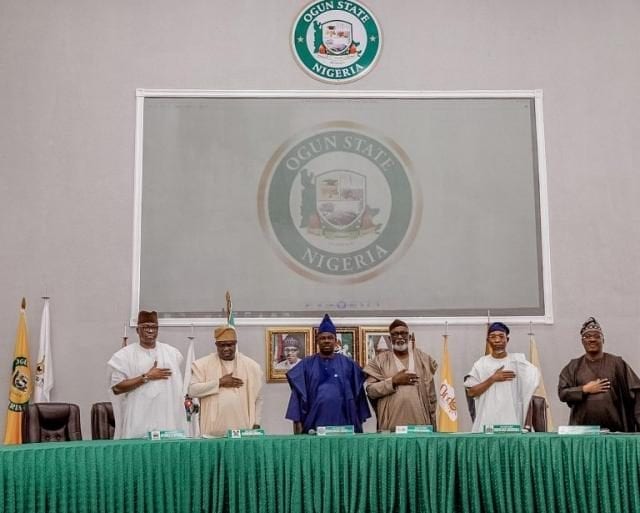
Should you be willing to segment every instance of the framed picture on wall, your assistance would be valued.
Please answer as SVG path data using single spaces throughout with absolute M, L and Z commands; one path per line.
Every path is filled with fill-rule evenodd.
M 300 360 L 312 352 L 312 329 L 300 327 L 278 327 L 266 329 L 265 341 L 266 339 L 267 359 L 266 365 L 267 373 L 267 382 L 286 382 L 286 372 L 293 367 L 298 364 Z
M 337 334 L 336 332 L 337 341 L 336 352 L 351 358 L 359 362 L 358 358 L 359 348 L 359 327 L 336 327 Z M 315 339 L 319 330 L 316 326 L 313 330 L 314 337 L 313 346 L 313 353 L 317 352 L 317 348 L 315 344 Z
M 379 352 L 391 350 L 391 341 L 388 328 L 386 327 L 360 327 L 360 345 L 359 362 L 363 367 L 379 353 Z

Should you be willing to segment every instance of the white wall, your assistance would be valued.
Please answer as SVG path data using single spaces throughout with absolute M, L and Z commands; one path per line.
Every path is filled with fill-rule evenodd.
M 89 411 L 91 403 L 106 399 L 106 361 L 118 347 L 129 308 L 132 248 L 135 88 L 256 89 L 336 89 L 306 76 L 291 57 L 288 40 L 291 23 L 304 2 L 276 1 L 113 1 L 3 2 L 0 6 L 0 363 L 0 384 L 8 384 L 20 298 L 27 296 L 32 355 L 35 360 L 43 293 L 50 295 L 56 383 L 52 399 L 79 403 L 82 410 L 84 437 L 90 436 Z M 343 89 L 426 90 L 543 89 L 550 210 L 551 248 L 555 325 L 535 327 L 545 381 L 552 394 L 555 422 L 566 422 L 569 410 L 554 397 L 558 372 L 567 361 L 581 352 L 577 329 L 588 315 L 595 315 L 605 327 L 606 350 L 623 355 L 640 372 L 637 331 L 640 314 L 640 186 L 638 138 L 640 134 L 640 60 L 639 3 L 633 0 L 606 3 L 590 0 L 453 2 L 368 0 L 382 26 L 385 38 L 382 56 L 373 72 Z M 464 430 L 471 426 L 461 394 L 461 378 L 484 349 L 482 326 L 450 327 L 452 355 Z M 272 433 L 288 433 L 289 425 L 283 420 L 288 394 L 286 385 L 267 385 L 264 426 Z M 240 328 L 242 350 L 262 363 L 266 359 L 262 328 Z M 440 328 L 417 328 L 418 344 L 439 358 L 441 353 Z M 186 352 L 186 329 L 163 328 L 159 337 Z M 527 325 L 513 328 L 511 350 L 527 352 Z M 198 357 L 211 350 L 209 329 L 196 329 Z

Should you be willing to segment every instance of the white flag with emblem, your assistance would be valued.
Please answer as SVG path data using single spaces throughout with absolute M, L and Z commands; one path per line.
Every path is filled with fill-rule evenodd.
M 50 320 L 49 309 L 49 298 L 44 298 L 44 303 L 41 322 L 39 349 L 35 369 L 35 376 L 33 394 L 33 402 L 37 403 L 50 402 L 50 393 L 54 385 L 53 369 L 52 365 L 51 350 Z
M 194 341 L 194 337 L 191 336 L 186 358 L 183 385 L 183 395 L 185 400 L 184 404 L 185 408 L 185 413 L 187 418 L 188 430 L 187 436 L 195 438 L 200 437 L 199 418 L 199 400 L 196 398 L 192 398 L 189 394 L 189 387 L 191 380 L 192 372 L 191 368 L 195 358 Z

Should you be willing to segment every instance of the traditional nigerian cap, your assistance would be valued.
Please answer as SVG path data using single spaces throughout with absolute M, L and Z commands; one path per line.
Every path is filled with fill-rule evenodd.
M 329 315 L 330 314 L 325 314 L 323 319 L 318 328 L 318 333 L 331 333 L 336 334 L 336 328 Z
M 507 335 L 509 335 L 510 331 L 510 330 L 507 325 L 501 322 L 494 322 L 489 326 L 487 334 L 497 331 L 503 332 Z
M 583 324 L 581 328 L 580 333 L 582 336 L 585 332 L 592 331 L 596 331 L 602 333 L 602 329 L 600 325 L 597 320 L 593 317 L 589 317 Z
M 285 337 L 285 338 L 283 342 L 283 347 L 295 347 L 299 349 L 301 345 L 300 342 L 296 336 L 290 334 Z
M 158 324 L 158 315 L 156 311 L 145 311 L 141 310 L 138 315 L 137 324 L 150 323 Z
M 234 328 L 230 326 L 223 326 L 215 329 L 214 334 L 216 342 L 237 341 L 237 337 L 236 332 Z

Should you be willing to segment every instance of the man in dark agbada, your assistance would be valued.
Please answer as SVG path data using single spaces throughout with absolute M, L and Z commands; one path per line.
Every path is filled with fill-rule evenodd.
M 318 353 L 304 358 L 287 373 L 287 379 L 291 388 L 291 396 L 285 418 L 293 421 L 295 433 L 308 433 L 320 426 L 332 426 L 353 425 L 356 432 L 362 432 L 362 424 L 370 415 L 365 392 L 363 387 L 365 376 L 362 370 L 352 359 L 334 351 L 337 345 L 336 328 L 329 316 L 326 314 L 319 327 L 316 337 Z
M 558 392 L 560 400 L 567 403 L 571 410 L 569 425 L 596 425 L 611 431 L 626 432 L 640 431 L 640 379 L 622 357 L 603 352 L 604 336 L 600 324 L 591 316 L 583 325 L 580 332 L 585 354 L 579 358 L 571 360 L 563 369 L 559 377 Z

